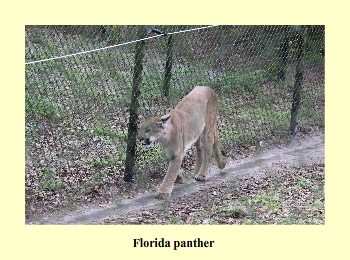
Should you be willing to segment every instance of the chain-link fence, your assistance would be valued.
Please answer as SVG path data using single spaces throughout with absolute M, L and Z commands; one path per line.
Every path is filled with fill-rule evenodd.
M 220 141 L 224 155 L 239 159 L 260 149 L 285 142 L 292 133 L 306 134 L 324 129 L 324 52 L 325 26 L 94 26 L 26 26 L 25 72 L 26 132 L 26 207 L 27 213 L 65 206 L 73 206 L 83 201 L 95 199 L 109 200 L 115 195 L 125 195 L 126 189 L 122 184 L 125 166 L 130 113 L 136 113 L 138 122 L 147 117 L 164 115 L 174 108 L 181 98 L 198 85 L 211 86 L 220 97 L 218 126 Z M 148 151 L 136 146 L 135 155 L 135 178 L 140 191 L 145 189 L 154 190 L 165 172 L 165 162 L 160 148 L 156 146 Z M 183 164 L 184 172 L 192 172 L 195 150 L 189 150 Z M 138 109 L 130 105 L 138 79 L 139 85 Z M 137 46 L 143 46 L 142 60 L 138 60 Z M 134 69 L 140 63 L 143 70 L 138 78 Z

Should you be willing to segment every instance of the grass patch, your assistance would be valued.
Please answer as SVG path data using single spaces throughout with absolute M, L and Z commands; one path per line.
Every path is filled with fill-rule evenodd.
M 59 190 L 64 188 L 64 184 L 63 183 L 60 179 L 55 178 L 50 169 L 48 168 L 47 168 L 42 172 L 37 173 L 40 180 L 40 184 L 38 186 L 38 190 L 41 191 L 49 190 L 52 191 L 59 191 Z
M 26 92 L 25 95 L 25 103 L 26 113 L 33 116 L 34 118 L 37 117 L 44 117 L 55 120 L 59 118 L 59 106 L 53 104 L 47 97 L 35 96 L 31 95 L 31 94 Z
M 249 121 L 252 121 L 256 123 L 258 127 L 267 127 L 269 128 L 271 132 L 280 131 L 287 131 L 285 130 L 289 128 L 288 127 L 290 119 L 290 112 L 288 111 L 279 111 L 268 109 L 260 109 L 260 108 L 255 110 L 249 109 L 245 112 L 247 115 L 249 119 Z
M 95 167 L 111 166 L 114 165 L 120 166 L 124 164 L 125 162 L 126 157 L 125 154 L 120 155 L 116 154 L 117 155 L 109 155 L 106 157 L 97 157 L 93 156 L 89 161 L 90 164 Z

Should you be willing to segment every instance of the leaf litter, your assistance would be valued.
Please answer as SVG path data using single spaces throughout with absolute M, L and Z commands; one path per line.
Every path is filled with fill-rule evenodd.
M 237 179 L 204 187 L 198 191 L 165 201 L 163 204 L 143 209 L 136 210 L 119 215 L 106 218 L 99 224 L 324 224 L 324 164 L 316 163 L 311 165 L 298 166 L 278 165 L 284 169 L 275 171 L 270 169 L 264 169 L 257 174 L 253 173 Z
M 130 210 L 118 212 L 107 215 L 100 220 L 92 220 L 85 223 L 104 224 L 324 224 L 324 145 L 320 144 L 314 152 L 310 147 L 316 142 L 323 138 L 323 134 L 319 134 L 314 137 L 299 138 L 297 147 L 306 147 L 308 151 L 305 158 L 300 160 L 296 164 L 295 159 L 287 158 L 290 151 L 295 149 L 278 148 L 276 154 L 281 154 L 285 160 L 273 159 L 271 164 L 266 166 L 258 162 L 259 167 L 253 171 L 249 171 L 240 176 L 217 182 L 208 181 L 199 185 L 197 190 L 192 188 L 197 185 L 190 184 L 191 189 L 185 189 L 182 195 L 173 197 L 169 200 L 159 203 L 150 195 L 151 206 L 132 206 L 134 198 L 148 194 L 155 193 L 163 178 L 163 174 L 157 174 L 150 177 L 146 186 L 138 184 L 126 185 L 122 182 L 105 188 L 101 187 L 92 187 L 90 192 L 83 195 L 76 196 L 74 203 L 78 205 L 68 211 L 57 213 L 52 205 L 59 205 L 60 195 L 49 189 L 43 190 L 41 203 L 46 206 L 46 212 L 51 209 L 56 214 L 38 214 L 36 218 L 27 219 L 26 224 L 53 223 L 62 223 L 53 219 L 64 220 L 66 215 L 78 210 L 87 213 L 99 208 L 108 209 L 122 199 L 131 206 Z M 232 173 L 236 172 L 235 167 L 251 163 L 253 157 L 249 156 L 232 162 L 236 165 L 232 169 Z M 303 151 L 296 149 L 295 153 L 298 157 L 303 158 Z M 194 165 L 188 164 L 187 167 L 190 172 Z M 186 172 L 185 177 L 191 179 L 191 175 Z M 272 157 L 268 151 L 266 158 Z M 69 175 L 62 171 L 61 176 Z M 164 172 L 163 168 L 158 172 Z

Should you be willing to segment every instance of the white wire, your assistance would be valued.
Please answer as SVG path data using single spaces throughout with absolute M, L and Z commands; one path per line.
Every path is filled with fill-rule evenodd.
M 104 50 L 112 48 L 129 44 L 154 38 L 166 35 L 164 34 L 161 34 L 149 37 L 148 37 L 141 39 L 128 42 L 114 45 L 100 48 L 71 54 L 60 56 L 44 59 L 36 61 L 28 62 L 25 63 L 25 65 L 33 64 L 53 60 L 65 58 L 83 54 Z M 182 33 L 191 31 L 205 29 L 216 26 L 217 25 L 213 25 L 204 27 L 189 29 L 176 32 L 167 33 L 167 35 Z

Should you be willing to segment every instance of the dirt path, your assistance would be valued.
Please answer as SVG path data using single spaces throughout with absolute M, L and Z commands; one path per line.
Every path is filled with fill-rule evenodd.
M 305 165 L 316 163 L 324 163 L 325 156 L 324 153 L 324 133 L 318 133 L 303 139 L 297 138 L 291 142 L 288 146 L 281 148 L 276 148 L 259 154 L 255 154 L 252 158 L 247 158 L 243 160 L 233 162 L 220 174 L 218 169 L 212 169 L 207 182 L 197 182 L 192 179 L 187 179 L 185 184 L 176 184 L 173 190 L 171 199 L 174 200 L 178 197 L 198 191 L 206 186 L 215 185 L 219 185 L 226 181 L 241 177 L 245 175 L 254 173 L 258 174 L 259 169 L 273 168 L 277 170 L 282 165 L 294 166 Z M 96 224 L 103 223 L 103 220 L 133 211 L 153 207 L 160 204 L 164 204 L 164 201 L 156 200 L 153 193 L 146 193 L 131 199 L 123 199 L 116 203 L 105 208 L 100 208 L 80 209 L 74 212 L 71 212 L 63 218 L 53 218 L 43 221 L 38 221 L 42 224 Z

